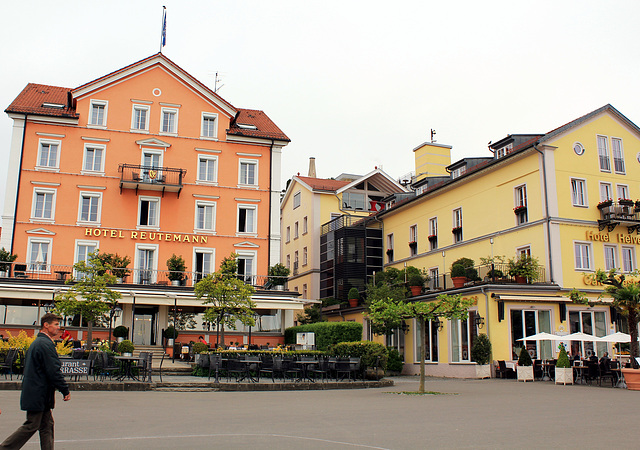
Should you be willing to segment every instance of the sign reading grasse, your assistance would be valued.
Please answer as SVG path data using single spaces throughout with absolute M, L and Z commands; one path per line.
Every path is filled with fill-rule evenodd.
M 173 242 L 206 244 L 208 241 L 208 236 L 202 236 L 177 233 L 167 233 L 151 231 L 130 231 L 110 229 L 92 228 L 85 228 L 85 236 L 110 238 L 117 239 L 132 239 L 137 240 Z

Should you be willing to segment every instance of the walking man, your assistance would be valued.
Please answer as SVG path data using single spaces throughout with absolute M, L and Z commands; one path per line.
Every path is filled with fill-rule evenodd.
M 53 340 L 60 332 L 60 317 L 51 313 L 47 313 L 41 317 L 41 329 L 36 338 L 27 351 L 25 359 L 24 375 L 22 380 L 21 409 L 26 411 L 26 422 L 0 444 L 0 448 L 19 449 L 32 437 L 35 432 L 39 431 L 41 449 L 54 449 L 54 422 L 51 410 L 54 406 L 56 389 L 62 393 L 66 402 L 70 399 L 69 388 L 60 370 L 61 364 L 57 354 Z

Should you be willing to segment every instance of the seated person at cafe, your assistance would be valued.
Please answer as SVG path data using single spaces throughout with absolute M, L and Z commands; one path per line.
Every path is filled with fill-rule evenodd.
M 63 340 L 67 340 L 71 338 L 71 334 L 66 329 L 62 329 L 61 334 L 61 339 Z
M 198 341 L 201 343 L 208 345 L 208 344 L 204 338 L 203 336 L 199 336 Z
M 599 362 L 600 362 L 600 365 L 603 366 L 609 363 L 610 359 L 608 355 L 608 352 L 604 352 L 603 356 L 602 357 Z

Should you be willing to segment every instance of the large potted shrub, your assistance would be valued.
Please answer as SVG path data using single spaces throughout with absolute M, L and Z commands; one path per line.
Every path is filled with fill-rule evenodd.
M 127 276 L 130 272 L 130 269 L 128 269 L 128 265 L 131 263 L 131 259 L 127 256 L 119 256 L 116 252 L 116 254 L 112 256 L 111 263 L 112 269 L 112 273 L 116 278 L 118 283 L 122 283 Z
M 164 333 L 165 337 L 167 340 L 167 345 L 172 348 L 175 340 L 178 336 L 178 332 L 173 325 L 169 325 L 165 330 Z
M 8 272 L 9 272 L 11 267 L 11 263 L 17 259 L 17 254 L 11 254 L 10 252 L 6 251 L 4 247 L 0 249 L 0 276 L 4 277 L 8 276 Z
M 461 264 L 456 264 L 451 267 L 451 279 L 454 287 L 459 288 L 463 287 L 467 280 L 466 275 L 466 271 L 465 267 Z
M 482 379 L 487 378 L 491 378 L 491 355 L 492 349 L 490 340 L 486 334 L 479 334 L 474 341 L 471 351 L 471 357 L 472 361 L 476 362 L 476 377 Z
M 290 273 L 290 269 L 280 263 L 273 266 L 269 267 L 268 275 L 268 282 L 275 287 L 276 290 L 284 290 L 284 286 Z
M 537 258 L 527 255 L 522 255 L 517 258 L 510 258 L 508 261 L 508 272 L 510 276 L 514 277 L 517 283 L 522 284 L 529 282 L 533 282 L 537 280 L 540 266 Z
M 408 274 L 408 284 L 410 289 L 413 296 L 417 296 L 421 294 L 425 283 L 425 278 L 422 274 L 418 272 Z
M 132 356 L 134 350 L 134 346 L 132 342 L 129 340 L 124 340 L 118 344 L 118 352 L 119 352 L 124 356 Z
M 359 298 L 359 293 L 357 288 L 353 287 L 348 291 L 348 296 L 349 306 L 352 307 L 356 307 L 358 306 Z
M 573 384 L 573 369 L 571 368 L 569 359 L 564 345 L 561 343 L 559 346 L 559 354 L 556 365 L 555 370 L 555 384 Z
M 122 325 L 116 326 L 113 332 L 113 336 L 117 338 L 117 342 L 119 343 L 121 342 L 128 337 L 128 332 L 129 332 L 128 328 Z
M 172 254 L 170 258 L 166 261 L 168 272 L 169 270 L 168 277 L 171 281 L 173 286 L 180 286 L 181 282 L 186 278 L 185 272 L 186 268 L 186 264 L 184 259 L 180 256 Z
M 527 381 L 534 381 L 533 370 L 533 365 L 531 357 L 526 347 L 522 347 L 520 351 L 518 362 L 517 371 L 517 380 L 526 382 Z

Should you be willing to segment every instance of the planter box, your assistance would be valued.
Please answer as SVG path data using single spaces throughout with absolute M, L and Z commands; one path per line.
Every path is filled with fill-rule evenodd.
M 478 364 L 476 366 L 476 377 L 480 379 L 491 378 L 491 364 L 482 365 Z
M 564 385 L 569 384 L 573 384 L 573 368 L 561 368 L 555 367 L 555 384 L 562 384 Z
M 459 288 L 463 287 L 467 280 L 467 278 L 465 277 L 451 277 L 452 282 L 455 288 Z
M 533 371 L 533 366 L 517 366 L 517 380 L 526 382 L 527 381 L 532 381 L 534 380 Z
M 621 370 L 628 390 L 640 390 L 640 369 L 623 368 Z

